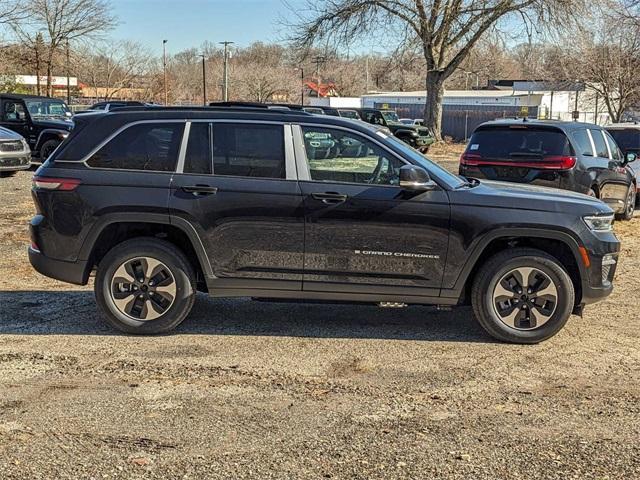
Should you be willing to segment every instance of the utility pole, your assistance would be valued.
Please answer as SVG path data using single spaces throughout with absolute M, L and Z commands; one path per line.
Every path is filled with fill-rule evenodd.
M 228 46 L 235 43 L 231 41 L 225 41 L 223 42 L 218 42 L 224 46 L 224 50 L 223 73 L 223 101 L 226 102 L 228 101 Z
M 166 51 L 166 44 L 168 40 L 164 39 L 166 40 L 163 40 L 163 65 L 164 87 L 164 104 L 167 105 L 168 103 L 168 99 L 167 78 L 167 72 Z
M 301 84 L 301 98 L 300 105 L 303 106 L 304 104 L 304 87 L 305 89 L 304 81 L 304 69 L 303 67 L 299 67 L 295 69 L 298 70 L 301 72 L 301 78 L 300 76 Z
M 365 94 L 369 93 L 370 76 L 369 69 L 369 56 L 368 54 L 365 58 Z
M 66 42 L 66 68 L 67 96 L 67 105 L 68 107 L 71 103 L 70 78 L 70 57 L 69 40 L 67 37 Z M 36 81 L 39 82 L 39 79 Z
M 204 54 L 197 55 L 201 57 L 202 57 L 202 77 L 203 85 L 202 83 L 203 99 L 203 105 L 206 106 L 207 104 L 206 83 L 206 63 L 205 58 L 206 58 Z

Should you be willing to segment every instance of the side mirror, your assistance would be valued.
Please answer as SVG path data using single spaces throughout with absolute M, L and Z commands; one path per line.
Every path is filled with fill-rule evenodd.
M 400 187 L 406 190 L 417 191 L 428 191 L 433 190 L 437 187 L 436 183 L 431 180 L 427 171 L 420 167 L 415 165 L 405 165 L 400 168 L 399 175 L 399 183 Z
M 623 160 L 623 165 L 626 165 L 633 162 L 637 159 L 637 154 L 634 152 L 626 152 L 626 153 Z

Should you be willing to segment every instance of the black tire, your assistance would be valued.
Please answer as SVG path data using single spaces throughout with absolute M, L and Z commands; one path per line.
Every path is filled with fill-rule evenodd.
M 535 344 L 550 338 L 564 327 L 574 307 L 575 295 L 573 284 L 567 272 L 556 258 L 542 251 L 529 248 L 515 248 L 498 253 L 490 258 L 479 270 L 474 280 L 471 297 L 473 309 L 477 320 L 484 329 L 493 337 L 501 341 L 524 344 Z M 494 304 L 494 290 L 501 279 L 515 269 L 528 267 L 535 269 L 545 275 L 555 288 L 557 295 L 554 308 L 547 321 L 539 326 L 528 329 L 515 328 L 506 324 L 500 317 Z M 517 302 L 522 301 L 517 297 Z
M 14 176 L 17 172 L 15 171 L 0 171 L 0 178 L 5 178 Z
M 41 163 L 44 163 L 57 147 L 60 143 L 60 140 L 50 139 L 42 144 L 40 151 L 39 159 Z
M 623 212 L 619 213 L 615 216 L 617 220 L 627 221 L 632 219 L 634 215 L 636 204 L 636 186 L 632 183 L 629 187 L 626 198 L 625 202 L 625 206 Z
M 193 307 L 196 293 L 196 279 L 194 270 L 184 253 L 171 243 L 158 239 L 141 237 L 123 242 L 112 248 L 99 263 L 95 280 L 94 290 L 97 303 L 107 323 L 120 331 L 133 334 L 159 334 L 172 330 L 184 320 Z M 142 284 L 136 281 L 132 282 L 118 283 L 116 288 L 113 284 L 115 273 L 128 262 L 139 262 L 139 259 L 150 259 L 161 263 L 160 270 L 156 276 L 160 274 L 168 281 L 175 295 L 163 294 L 161 300 L 165 302 L 173 302 L 156 318 L 145 320 L 138 320 L 119 309 L 115 302 L 115 295 L 123 295 L 123 298 L 132 298 L 131 302 L 139 302 L 132 297 L 147 295 L 140 303 L 145 307 L 135 308 L 136 312 L 140 311 L 157 315 L 161 308 L 152 308 L 151 301 L 156 298 L 157 291 L 148 285 L 153 285 L 153 278 L 145 280 L 146 289 L 142 292 Z M 123 294 L 120 290 L 125 285 L 131 286 L 137 291 L 126 289 Z M 132 314 L 133 308 L 128 308 Z M 150 266 L 147 262 L 143 266 Z M 150 278 L 153 272 L 149 272 Z M 132 307 L 130 302 L 127 306 Z

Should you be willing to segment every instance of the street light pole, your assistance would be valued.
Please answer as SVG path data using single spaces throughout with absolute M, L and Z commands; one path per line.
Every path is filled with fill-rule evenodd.
M 204 54 L 200 54 L 199 56 L 202 57 L 202 78 L 203 82 L 202 86 L 203 96 L 203 105 L 206 106 L 207 104 L 206 83 L 206 65 L 205 58 L 206 58 Z
M 67 37 L 66 42 L 66 68 L 67 96 L 67 105 L 69 106 L 71 103 L 70 80 L 70 55 L 69 44 L 69 40 Z M 39 82 L 39 78 L 37 81 Z
M 300 105 L 303 106 L 304 106 L 304 89 L 305 85 L 304 84 L 304 69 L 303 67 L 299 67 L 295 69 L 298 70 L 301 72 L 301 78 L 300 76 L 301 84 L 301 98 Z
M 228 101 L 228 46 L 235 42 L 229 41 L 225 41 L 223 42 L 218 42 L 224 46 L 224 50 L 223 73 L 223 101 L 226 102 Z
M 166 47 L 167 39 L 163 40 L 163 65 L 164 87 L 164 102 L 166 106 L 168 103 L 167 76 L 167 68 L 166 70 L 167 65 L 166 58 Z

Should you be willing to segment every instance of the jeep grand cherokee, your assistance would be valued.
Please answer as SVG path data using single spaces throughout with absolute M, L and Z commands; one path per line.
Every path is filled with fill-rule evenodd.
M 378 127 L 333 116 L 317 116 L 294 110 L 226 105 L 206 108 L 128 108 L 81 117 L 69 138 L 37 172 L 33 180 L 33 196 L 37 211 L 31 222 L 30 262 L 40 273 L 69 283 L 86 284 L 95 270 L 95 296 L 105 319 L 114 327 L 129 333 L 149 334 L 170 331 L 187 317 L 198 289 L 216 297 L 248 297 L 285 300 L 372 302 L 384 306 L 432 304 L 446 307 L 471 303 L 478 321 L 495 339 L 532 344 L 549 338 L 561 329 L 572 313 L 610 294 L 620 245 L 612 230 L 613 212 L 605 203 L 587 196 L 538 187 L 494 182 L 467 181 L 451 174 Z

